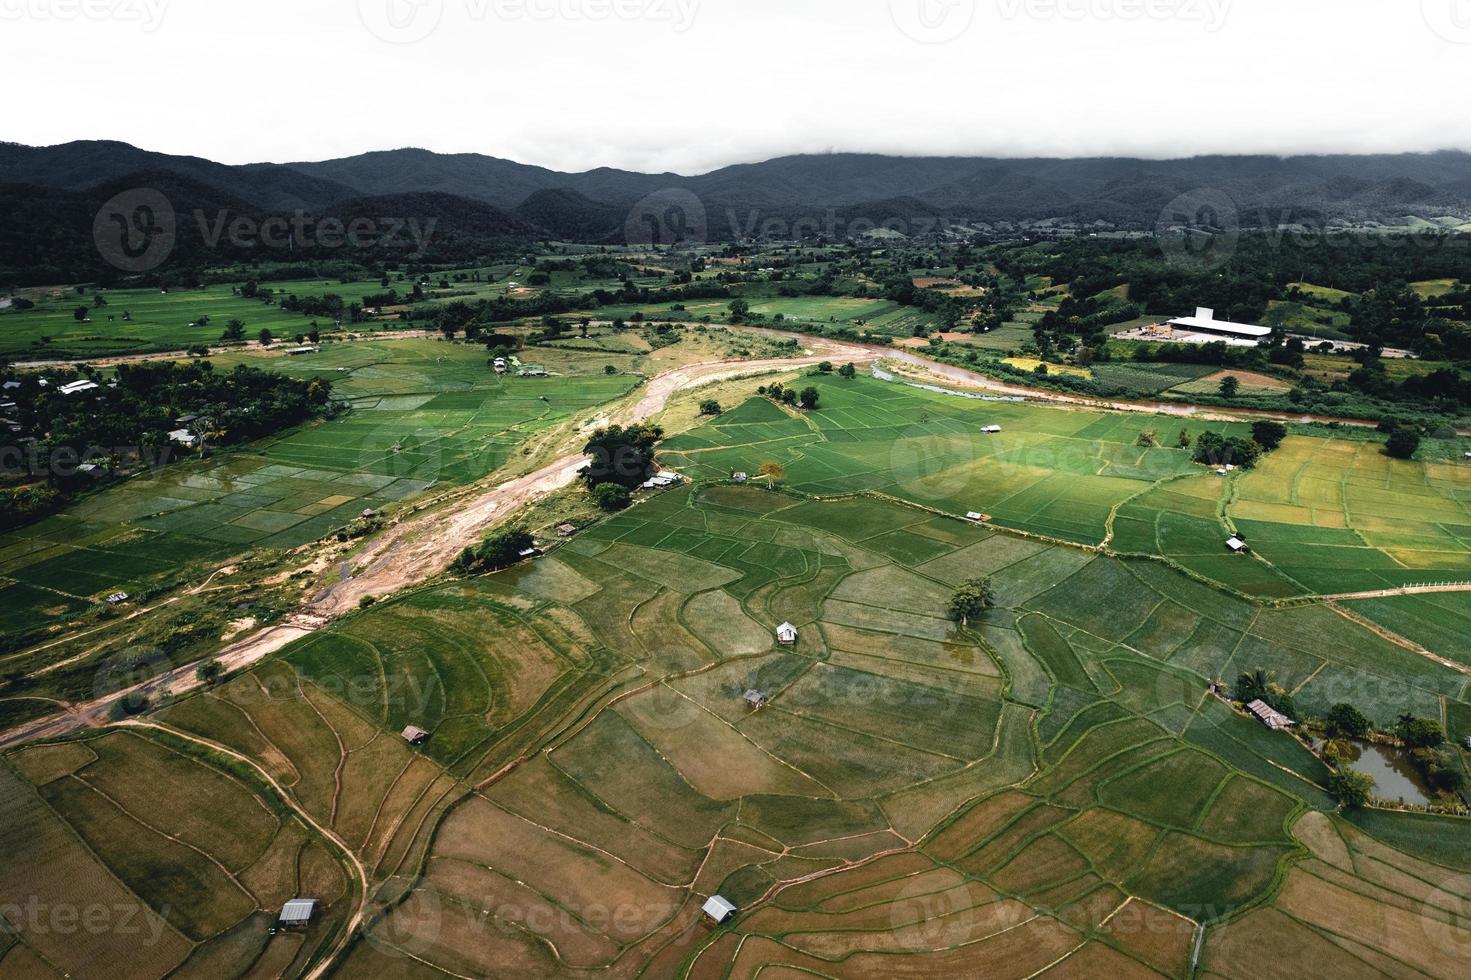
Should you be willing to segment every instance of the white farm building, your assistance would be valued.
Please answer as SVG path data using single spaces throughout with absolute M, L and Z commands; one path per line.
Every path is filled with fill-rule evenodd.
M 1213 338 L 1224 340 L 1236 346 L 1256 346 L 1271 336 L 1273 328 L 1262 326 L 1236 323 L 1215 319 L 1215 310 L 1208 308 L 1197 308 L 1195 315 L 1170 320 L 1167 325 L 1174 330 L 1187 334 L 1206 335 Z

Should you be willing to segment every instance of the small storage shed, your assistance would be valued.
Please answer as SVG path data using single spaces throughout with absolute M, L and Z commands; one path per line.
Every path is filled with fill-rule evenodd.
M 423 745 L 429 738 L 431 733 L 412 725 L 405 728 L 402 733 L 402 737 L 408 742 L 413 745 Z
M 278 918 L 278 926 L 285 928 L 303 928 L 309 925 L 315 913 L 317 903 L 315 899 L 296 898 L 286 902 Z
M 766 705 L 769 701 L 769 696 L 763 691 L 753 689 L 747 691 L 744 695 L 744 700 L 750 707 L 758 709 Z
M 736 906 L 721 896 L 717 895 L 709 898 L 703 907 L 703 911 L 708 918 L 717 925 L 725 924 L 737 911 Z
M 798 632 L 795 626 L 788 622 L 780 625 L 776 631 L 776 635 L 779 642 L 783 645 L 795 645 L 798 639 Z

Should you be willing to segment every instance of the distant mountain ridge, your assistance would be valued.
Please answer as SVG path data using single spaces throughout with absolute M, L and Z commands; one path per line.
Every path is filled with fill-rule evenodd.
M 1179 159 L 902 157 L 849 153 L 789 156 L 692 175 L 638 173 L 606 168 L 570 174 L 477 154 L 441 154 L 421 149 L 384 150 L 327 161 L 225 165 L 197 157 L 158 153 L 113 141 L 82 141 L 47 147 L 0 144 L 0 184 L 33 186 L 55 191 L 89 191 L 142 174 L 172 173 L 263 211 L 326 214 L 365 199 L 412 200 L 414 212 L 463 217 L 467 226 L 507 236 L 620 240 L 631 209 L 649 195 L 680 193 L 679 206 L 701 208 L 705 236 L 719 241 L 798 224 L 840 234 L 849 226 L 943 220 L 959 224 L 1060 222 L 1077 226 L 1150 229 L 1181 195 L 1207 190 L 1233 203 L 1242 227 L 1276 223 L 1286 216 L 1357 221 L 1394 220 L 1411 215 L 1471 216 L 1471 154 L 1455 151 L 1401 155 L 1209 156 Z

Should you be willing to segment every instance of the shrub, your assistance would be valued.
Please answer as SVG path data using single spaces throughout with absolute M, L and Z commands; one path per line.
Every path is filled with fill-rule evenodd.
M 1412 459 L 1420 447 L 1421 438 L 1418 432 L 1408 427 L 1399 427 L 1390 433 L 1385 445 L 1386 452 L 1393 458 L 1404 460 Z
M 592 487 L 591 492 L 598 505 L 603 511 L 611 513 L 623 510 L 630 506 L 632 502 L 632 495 L 626 487 L 616 483 L 603 483 Z

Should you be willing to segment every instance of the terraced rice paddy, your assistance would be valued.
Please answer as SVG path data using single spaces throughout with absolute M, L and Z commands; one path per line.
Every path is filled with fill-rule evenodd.
M 90 496 L 58 516 L 0 536 L 0 629 L 32 628 L 63 617 L 114 591 L 139 592 L 195 561 L 218 561 L 249 548 L 290 548 L 321 538 L 352 522 L 365 509 L 377 510 L 437 485 L 469 483 L 498 468 L 534 433 L 627 392 L 633 384 L 627 377 L 498 378 L 485 366 L 483 351 L 431 340 L 328 345 L 320 354 L 271 361 L 282 372 L 330 379 L 351 410 L 344 415 L 204 460 L 178 462 Z
M 1385 726 L 1403 712 L 1447 719 L 1453 737 L 1471 734 L 1468 679 L 1323 604 L 1271 606 L 1253 596 L 1294 595 L 1330 582 L 1318 551 L 1282 543 L 1292 531 L 1352 530 L 1359 550 L 1391 558 L 1449 555 L 1459 491 L 1442 468 L 1387 462 L 1365 444 L 1294 436 L 1259 471 L 1219 479 L 1177 450 L 1139 447 L 1143 430 L 1204 432 L 1204 423 L 970 400 L 865 380 L 819 379 L 821 408 L 800 414 L 756 398 L 667 443 L 663 459 L 699 482 L 652 497 L 513 570 L 413 590 L 340 621 L 227 684 L 162 707 L 138 727 L 7 753 L 0 767 L 9 881 L 46 881 L 49 901 L 69 901 L 105 873 L 106 895 L 136 906 L 166 937 L 142 952 L 115 936 L 66 945 L 18 928 L 0 968 L 81 972 L 114 955 L 141 976 L 248 963 L 256 975 L 293 971 L 324 952 L 356 905 L 356 868 L 369 880 L 365 925 L 334 972 L 338 977 L 896 975 L 1259 977 L 1264 959 L 1305 973 L 1458 975 L 1471 934 L 1463 921 L 1471 821 L 1379 811 L 1341 818 L 1325 789 L 1328 771 L 1301 743 L 1244 717 L 1209 692 L 1211 681 L 1265 668 L 1311 713 L 1348 700 Z M 364 415 L 472 435 L 441 436 L 437 479 L 466 479 L 476 467 L 454 453 L 485 440 L 518 388 L 418 390 L 414 370 L 454 380 L 448 345 L 413 343 L 382 363 L 358 348 L 332 352 L 343 364 L 291 362 L 296 372 L 351 367 L 341 386 Z M 1345 602 L 1352 612 L 1456 659 L 1471 611 L 1455 594 Z M 944 615 L 953 588 L 975 576 L 991 577 L 998 605 L 964 630 Z M 264 934 L 271 913 L 296 893 L 324 899 L 324 916 L 306 933 Z M 1385 498 L 1416 491 L 1438 532 L 1373 527 Z M 770 461 L 784 469 L 777 491 L 727 480 Z M 1229 526 L 1243 529 L 1261 558 L 1225 556 L 1217 543 Z M 717 892 L 740 908 L 721 929 L 703 920 L 699 906 Z M 357 437 L 346 429 L 298 452 L 326 460 Z M 138 796 L 163 785 L 186 806 L 157 815 Z M 385 478 L 422 481 L 429 448 Z M 398 737 L 411 724 L 432 733 L 422 747 Z M 775 642 L 779 622 L 797 625 L 796 645 Z M 959 518 L 969 509 L 991 514 L 990 527 Z
M 1392 714 L 1458 705 L 1465 677 L 1416 657 L 1321 607 L 1269 610 L 1193 581 L 1157 562 L 1126 561 L 985 528 L 873 495 L 826 501 L 748 487 L 709 485 L 667 492 L 593 528 L 539 560 L 493 576 L 415 591 L 349 618 L 242 677 L 160 711 L 151 722 L 253 759 L 311 819 L 336 834 L 372 880 L 369 923 L 337 975 L 748 975 L 781 967 L 826 976 L 966 973 L 980 964 L 995 974 L 1190 976 L 1202 929 L 1199 970 L 1222 978 L 1256 975 L 1242 935 L 1452 977 L 1452 961 L 1436 949 L 1404 942 L 1401 922 L 1381 916 L 1383 888 L 1422 902 L 1421 881 L 1450 891 L 1429 903 L 1453 913 L 1465 853 L 1413 843 L 1462 832 L 1460 822 L 1385 813 L 1359 829 L 1332 815 L 1321 764 L 1296 742 L 1242 717 L 1208 694 L 1208 680 L 1267 663 L 1309 705 L 1349 698 Z M 249 772 L 196 773 L 202 762 L 171 755 L 174 736 L 144 730 L 9 754 L 5 799 L 54 801 L 45 818 L 97 836 L 100 856 L 151 910 L 166 898 L 129 874 L 138 841 L 96 822 L 94 797 L 131 790 L 108 770 L 125 756 L 194 794 L 264 794 Z M 244 884 L 292 819 L 277 806 L 247 807 L 242 796 L 217 826 L 169 826 L 242 880 L 243 895 L 222 872 L 197 884 L 177 939 L 140 973 L 239 944 L 259 957 L 288 955 L 236 923 L 273 903 Z M 943 616 L 953 584 L 980 573 L 992 576 L 1000 605 L 966 631 Z M 742 910 L 721 930 L 701 921 L 699 904 L 718 891 Z M 8 956 L 50 955 L 75 968 L 86 950 L 53 951 L 23 932 Z M 783 412 L 753 402 L 729 426 L 784 426 Z M 17 842 L 13 873 L 36 873 L 42 851 Z M 1452 948 L 1471 936 L 1450 914 L 1432 922 Z M 795 646 L 776 645 L 773 627 L 788 620 L 800 629 Z M 434 733 L 415 749 L 395 734 L 411 723 Z M 742 698 L 752 688 L 770 697 L 758 711 Z M 1358 935 L 1374 956 L 1336 939 Z

